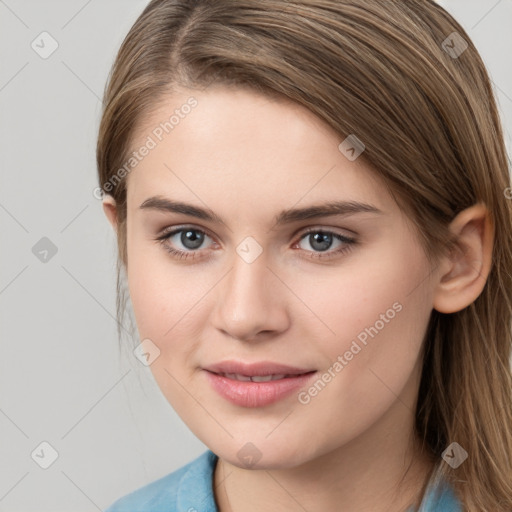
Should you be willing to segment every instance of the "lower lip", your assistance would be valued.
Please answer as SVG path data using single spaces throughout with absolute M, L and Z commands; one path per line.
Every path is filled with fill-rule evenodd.
M 206 371 L 206 375 L 212 387 L 216 391 L 223 397 L 232 403 L 239 406 L 252 408 L 261 407 L 271 404 L 283 399 L 304 386 L 313 376 L 317 372 L 312 372 L 295 376 L 272 381 L 261 382 L 243 381 L 234 380 L 208 371 Z

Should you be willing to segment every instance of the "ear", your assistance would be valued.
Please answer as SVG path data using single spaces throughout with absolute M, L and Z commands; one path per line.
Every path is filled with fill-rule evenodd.
M 117 216 L 116 201 L 112 196 L 108 195 L 104 195 L 103 200 L 103 209 L 106 216 L 113 228 L 117 233 Z
M 494 227 L 491 221 L 489 212 L 483 203 L 479 203 L 460 212 L 453 220 L 450 225 L 450 229 L 457 238 L 457 248 L 448 255 L 442 258 L 439 265 L 441 278 L 434 291 L 434 309 L 442 313 L 452 313 L 462 310 L 477 299 L 484 287 L 491 268 L 494 237 Z

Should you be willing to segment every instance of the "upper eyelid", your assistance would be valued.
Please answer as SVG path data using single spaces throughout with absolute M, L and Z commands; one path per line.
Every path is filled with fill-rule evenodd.
M 305 228 L 305 231 L 301 230 L 298 232 L 302 234 L 301 236 L 307 235 L 308 234 L 317 232 L 321 232 L 338 235 L 347 238 L 354 238 L 356 237 L 356 233 L 349 230 L 345 229 L 345 231 L 349 231 L 353 234 L 348 235 L 339 232 L 336 230 L 341 228 L 319 227 L 314 227 L 310 228 Z
M 208 230 L 190 225 L 178 226 L 175 226 L 164 228 L 159 236 L 159 238 L 174 236 L 176 234 L 180 232 L 188 229 L 193 231 L 197 231 L 205 234 L 213 239 L 217 238 L 208 231 Z

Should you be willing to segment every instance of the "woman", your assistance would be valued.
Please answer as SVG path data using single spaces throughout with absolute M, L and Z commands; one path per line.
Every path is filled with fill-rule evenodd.
M 122 323 L 124 300 L 120 284 L 125 273 L 141 343 L 134 353 L 149 366 L 166 399 L 209 450 L 186 466 L 118 500 L 108 512 L 172 510 L 181 511 L 341 510 L 346 511 L 510 511 L 512 507 L 511 318 L 512 218 L 510 181 L 502 130 L 489 78 L 478 52 L 460 25 L 434 1 L 151 0 L 120 47 L 107 87 L 97 147 L 97 163 L 105 213 L 118 235 L 118 315 Z

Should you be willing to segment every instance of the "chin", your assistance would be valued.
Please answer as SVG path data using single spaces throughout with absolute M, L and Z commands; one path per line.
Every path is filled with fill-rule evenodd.
M 250 436 L 245 436 L 244 441 L 237 441 L 232 439 L 224 443 L 213 442 L 207 444 L 214 453 L 227 462 L 242 469 L 261 470 L 267 470 L 288 469 L 296 467 L 310 460 L 316 456 L 312 451 L 305 451 L 304 442 L 289 440 L 285 446 L 282 439 L 277 439 L 273 440 L 267 439 L 249 441 Z

